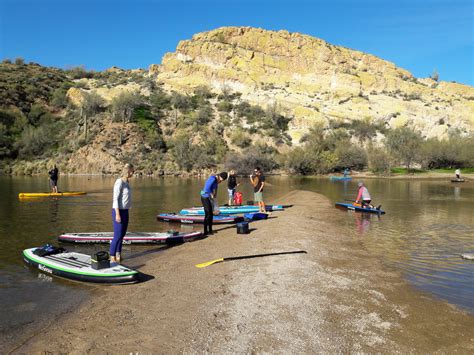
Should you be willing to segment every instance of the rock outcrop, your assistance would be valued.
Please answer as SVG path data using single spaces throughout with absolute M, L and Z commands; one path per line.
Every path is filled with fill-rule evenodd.
M 315 121 L 369 119 L 383 121 L 392 127 L 410 124 L 420 130 L 428 137 L 443 137 L 453 130 L 464 132 L 472 131 L 474 124 L 474 88 L 466 85 L 444 82 L 437 82 L 429 78 L 417 79 L 409 71 L 399 68 L 394 64 L 369 54 L 334 45 L 310 36 L 286 31 L 270 31 L 247 27 L 226 27 L 194 35 L 192 39 L 179 42 L 176 51 L 165 55 L 161 65 L 152 64 L 149 68 L 149 73 L 171 90 L 189 91 L 199 85 L 211 85 L 217 92 L 225 88 L 242 93 L 242 98 L 263 106 L 276 102 L 289 114 L 293 116 L 290 133 L 296 141 Z

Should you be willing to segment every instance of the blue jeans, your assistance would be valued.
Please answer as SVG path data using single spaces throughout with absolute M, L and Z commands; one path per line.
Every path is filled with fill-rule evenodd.
M 121 223 L 116 223 L 116 213 L 115 209 L 112 209 L 112 215 L 114 235 L 110 248 L 110 256 L 115 257 L 116 253 L 121 253 L 122 247 L 122 241 L 127 231 L 128 224 L 129 220 L 129 213 L 128 209 L 119 209 L 119 214 L 121 218 Z

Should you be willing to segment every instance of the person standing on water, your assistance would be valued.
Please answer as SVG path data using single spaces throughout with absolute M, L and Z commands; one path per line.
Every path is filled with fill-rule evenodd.
M 350 174 L 350 172 L 348 168 L 345 168 L 343 172 L 343 176 L 346 177 Z
M 204 236 L 211 235 L 213 234 L 213 228 L 212 230 L 213 223 L 214 203 L 217 193 L 218 184 L 227 179 L 229 173 L 225 172 L 221 172 L 220 174 L 216 175 L 211 175 L 206 181 L 204 187 L 201 191 L 201 200 L 204 210 L 205 214 L 204 221 Z
M 134 168 L 132 164 L 127 163 L 124 167 L 120 178 L 115 181 L 113 193 L 112 216 L 114 235 L 110 248 L 110 261 L 120 263 L 121 259 L 122 241 L 127 231 L 129 220 L 129 210 L 131 206 L 131 189 L 129 183 L 129 179 L 134 175 Z
M 458 167 L 455 171 L 456 179 L 460 180 L 458 179 L 462 178 L 459 176 L 461 176 L 461 172 L 459 168 Z
M 228 193 L 229 201 L 228 203 L 230 206 L 234 205 L 234 200 L 236 189 L 236 187 L 240 185 L 240 183 L 237 183 L 237 182 L 234 169 L 229 171 L 228 182 Z
M 260 167 L 256 167 L 254 171 L 254 174 L 250 175 L 250 181 L 252 185 L 254 188 L 254 202 L 257 202 L 259 206 L 259 211 L 263 213 L 266 213 L 265 202 L 264 204 L 263 197 L 263 189 L 265 185 L 265 177 L 262 172 Z
M 57 182 L 58 182 L 59 172 L 56 165 L 53 165 L 53 169 L 52 169 L 48 172 L 50 179 L 50 183 L 52 191 L 52 193 L 58 193 Z

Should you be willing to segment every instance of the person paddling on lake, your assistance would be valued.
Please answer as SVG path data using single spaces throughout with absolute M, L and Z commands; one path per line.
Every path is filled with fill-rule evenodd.
M 227 179 L 229 173 L 225 172 L 221 172 L 220 174 L 216 175 L 211 175 L 206 181 L 203 190 L 201 190 L 201 200 L 204 210 L 205 214 L 204 221 L 204 236 L 211 235 L 213 234 L 213 227 L 214 201 L 215 201 L 217 193 L 218 184 Z
M 237 183 L 237 181 L 234 170 L 230 170 L 229 172 L 228 181 L 228 194 L 229 200 L 228 204 L 231 206 L 234 205 L 234 200 L 236 189 L 236 187 L 240 185 L 240 183 Z
M 134 168 L 132 164 L 127 163 L 124 167 L 120 178 L 115 181 L 113 192 L 112 216 L 114 235 L 110 248 L 110 261 L 120 263 L 122 259 L 121 256 L 122 244 L 123 238 L 127 231 L 129 220 L 129 210 L 131 206 L 131 189 L 129 183 L 129 179 L 134 175 Z
M 52 191 L 52 193 L 58 193 L 57 182 L 58 182 L 59 172 L 56 166 L 57 165 L 53 165 L 53 169 L 52 169 L 48 172 L 50 179 L 50 183 Z
M 371 196 L 368 190 L 362 181 L 361 180 L 358 184 L 359 189 L 358 191 L 358 195 L 355 202 L 356 204 L 360 203 L 362 208 L 366 208 L 366 207 L 370 208 L 374 208 L 375 207 L 370 204 L 371 200 Z M 381 206 L 380 206 L 376 209 L 380 209 Z
M 254 171 L 254 174 L 250 175 L 250 179 L 251 183 L 254 188 L 254 202 L 257 202 L 259 206 L 259 212 L 266 213 L 265 202 L 264 204 L 263 197 L 263 189 L 265 185 L 265 177 L 262 172 L 260 167 L 256 167 Z

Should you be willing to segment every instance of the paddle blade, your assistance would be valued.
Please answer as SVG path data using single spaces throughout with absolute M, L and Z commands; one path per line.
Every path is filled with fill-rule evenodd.
M 196 264 L 195 266 L 199 268 L 203 268 L 211 265 L 217 263 L 225 261 L 223 260 L 225 259 L 221 258 L 219 259 L 218 259 L 210 261 L 204 263 Z

